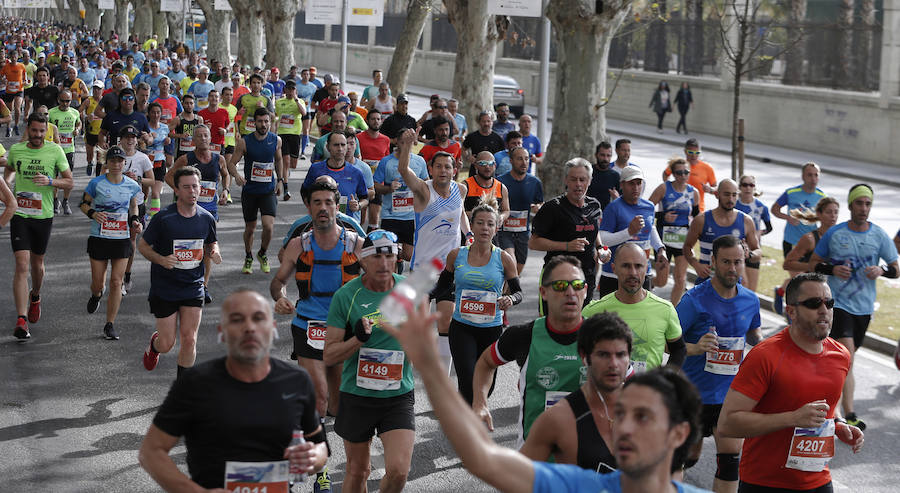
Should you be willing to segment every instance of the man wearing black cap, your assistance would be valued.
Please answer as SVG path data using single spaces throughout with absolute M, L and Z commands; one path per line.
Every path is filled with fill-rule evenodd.
M 396 145 L 396 139 L 404 129 L 416 129 L 416 120 L 408 114 L 409 102 L 407 95 L 401 92 L 396 99 L 397 103 L 394 112 L 383 121 L 381 128 L 381 133 L 389 137 L 391 140 L 392 145 Z
M 135 127 L 140 133 L 140 137 L 145 139 L 147 144 L 152 144 L 152 137 L 150 137 L 150 130 L 147 118 L 144 114 L 135 111 L 135 107 L 136 99 L 134 90 L 130 88 L 124 88 L 119 93 L 119 108 L 105 116 L 102 122 L 99 137 L 99 142 L 101 147 L 105 147 L 118 144 L 119 132 L 126 126 L 130 125 Z

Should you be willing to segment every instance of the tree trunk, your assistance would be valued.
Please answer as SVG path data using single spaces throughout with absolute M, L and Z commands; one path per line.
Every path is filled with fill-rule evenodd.
M 179 43 L 184 41 L 185 37 L 185 15 L 183 10 L 179 12 L 167 12 L 165 15 L 168 26 L 168 37 L 170 41 Z M 208 22 L 209 29 L 211 30 L 210 22 Z
M 168 36 L 169 27 L 168 26 L 167 13 L 161 11 L 161 0 L 153 0 L 151 2 L 154 14 L 153 19 L 153 30 L 152 34 L 156 34 L 158 37 L 158 41 L 159 45 L 164 44 L 165 40 Z
M 432 9 L 432 0 L 408 0 L 407 13 L 403 29 L 395 46 L 390 67 L 387 73 L 387 80 L 393 93 L 398 94 L 406 91 L 406 85 L 412 65 L 414 54 L 425 25 L 430 16 Z
M 457 45 L 452 95 L 459 101 L 459 111 L 471 122 L 476 122 L 478 113 L 485 110 L 492 110 L 493 82 L 497 44 L 504 39 L 509 25 L 509 19 L 505 16 L 492 16 L 487 14 L 487 0 L 443 0 L 450 21 L 457 33 Z
M 66 8 L 64 0 L 55 0 L 56 12 L 56 17 L 61 21 L 67 24 L 80 24 L 80 18 L 78 14 L 77 8 Z M 84 2 L 86 11 L 85 22 L 85 26 L 89 29 L 96 29 L 96 27 L 92 27 L 90 23 L 91 22 L 90 11 L 88 5 L 89 2 Z M 93 2 L 94 12 L 93 17 L 96 18 L 96 23 L 99 27 L 99 15 L 96 8 L 96 2 Z
M 207 56 L 209 60 L 218 60 L 227 65 L 230 65 L 230 57 L 231 53 L 230 42 L 230 29 L 233 18 L 232 11 L 224 10 L 214 10 L 214 0 L 196 0 L 198 4 L 203 11 L 207 22 L 208 34 L 208 43 Z
M 733 100 L 731 148 L 731 178 L 736 181 L 740 178 L 738 174 L 738 148 L 740 109 L 740 100 L 742 77 L 744 71 L 748 68 L 747 45 L 754 19 L 751 19 L 749 0 L 745 0 L 738 8 L 736 17 L 737 35 L 737 45 L 732 48 L 734 56 L 731 61 L 734 70 L 733 75 Z
M 802 40 L 803 34 L 802 24 L 805 22 L 807 10 L 807 0 L 790 0 L 790 7 L 789 20 L 787 32 L 787 39 L 789 43 L 799 39 L 785 54 L 785 60 L 786 64 L 783 79 L 783 84 L 794 85 L 800 85 L 804 83 L 805 79 L 805 71 L 803 67 L 806 56 L 806 45 L 805 40 Z
M 874 0 L 860 0 L 860 28 L 857 41 L 858 42 L 856 59 L 858 62 L 858 68 L 860 88 L 864 90 L 872 90 L 877 89 L 879 77 L 874 65 L 875 59 L 873 52 L 873 36 L 876 18 L 875 17 L 875 4 Z
M 611 40 L 631 10 L 632 0 L 608 0 L 604 2 L 602 14 L 595 11 L 596 2 L 589 0 L 550 0 L 546 13 L 554 28 L 557 38 L 557 62 L 554 113 L 557 117 L 544 161 L 545 165 L 539 168 L 540 177 L 544 185 L 545 194 L 549 197 L 562 192 L 564 183 L 563 163 L 572 158 L 580 156 L 593 161 L 596 144 L 606 138 L 605 105 L 608 97 L 607 82 L 607 64 Z
M 645 58 L 644 71 L 660 72 L 664 73 L 668 72 L 668 60 L 666 46 L 666 32 L 667 22 L 664 20 L 667 14 L 666 4 L 665 0 L 660 0 L 657 4 L 657 8 L 654 12 L 654 17 L 648 28 L 645 44 Z
M 852 56 L 853 51 L 852 46 L 853 34 L 852 30 L 854 6 L 854 0 L 840 0 L 838 19 L 838 40 L 837 51 L 838 61 L 835 70 L 834 88 L 839 89 L 849 89 L 853 87 Z
M 278 67 L 286 72 L 294 63 L 294 20 L 299 8 L 299 2 L 295 0 L 269 0 L 261 3 L 263 18 L 266 31 L 266 51 L 265 62 L 268 67 Z
M 252 0 L 229 0 L 233 10 L 233 14 L 237 20 L 238 26 L 238 59 L 240 63 L 255 66 L 262 65 L 262 13 L 257 3 Z
M 101 10 L 102 14 L 100 17 L 100 30 L 102 35 L 104 39 L 108 39 L 110 35 L 110 32 L 115 30 L 116 15 L 114 10 L 110 9 L 108 10 Z
M 153 27 L 153 8 L 151 0 L 134 0 L 134 11 L 133 32 L 139 37 L 139 43 L 141 43 L 151 36 Z
M 686 0 L 685 11 L 685 47 L 683 69 L 684 74 L 697 76 L 702 75 L 703 69 L 703 19 L 702 0 Z
M 120 43 L 124 43 L 129 37 L 130 32 L 129 27 L 129 0 L 115 0 L 115 9 L 114 13 L 115 17 L 115 30 L 119 37 Z

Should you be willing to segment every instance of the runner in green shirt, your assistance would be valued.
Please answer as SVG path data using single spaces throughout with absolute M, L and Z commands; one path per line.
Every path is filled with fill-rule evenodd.
M 239 128 L 239 131 L 242 136 L 252 133 L 255 129 L 254 113 L 258 107 L 263 107 L 269 110 L 270 113 L 274 113 L 274 107 L 271 99 L 261 94 L 262 87 L 264 82 L 263 78 L 258 74 L 254 74 L 249 77 L 249 87 L 251 92 L 243 95 L 234 103 L 238 112 L 242 117 Z
M 671 303 L 644 289 L 643 284 L 647 267 L 647 255 L 636 243 L 625 243 L 617 249 L 613 262 L 613 269 L 618 279 L 618 290 L 602 298 L 587 305 L 582 312 L 585 318 L 606 311 L 617 313 L 629 326 L 633 332 L 632 366 L 635 372 L 641 372 L 661 366 L 664 351 L 668 350 L 670 356 L 667 365 L 680 367 L 686 356 L 686 347 L 682 337 L 682 332 L 677 313 Z
M 275 102 L 276 118 L 278 124 L 277 135 L 282 138 L 282 155 L 287 157 L 287 164 L 284 168 L 283 180 L 284 188 L 284 201 L 290 200 L 291 196 L 288 190 L 288 183 L 290 175 L 290 170 L 296 168 L 300 152 L 302 125 L 302 117 L 306 115 L 305 103 L 297 96 L 296 83 L 290 80 L 285 83 L 284 90 L 284 97 Z
M 235 119 L 238 111 L 236 106 L 232 105 L 233 93 L 233 88 L 229 87 L 223 87 L 221 94 L 222 97 L 220 106 L 228 111 L 229 117 L 229 125 L 226 129 L 226 133 L 222 153 L 227 164 L 234 152 L 236 144 L 235 138 L 236 128 Z M 224 205 L 233 203 L 230 192 L 231 176 L 226 173 L 222 184 L 225 197 L 224 200 L 220 199 L 219 205 Z
M 63 151 L 58 144 L 44 141 L 48 123 L 44 116 L 35 113 L 28 116 L 26 134 L 28 141 L 14 144 L 8 152 L 5 177 L 8 181 L 14 174 L 16 179 L 14 191 L 17 202 L 17 212 L 9 224 L 16 267 L 13 282 L 13 290 L 18 316 L 13 335 L 21 340 L 31 338 L 27 323 L 36 323 L 40 318 L 40 291 L 44 274 L 43 259 L 49 242 L 53 217 L 53 200 L 56 189 L 71 190 L 73 183 L 72 174 Z M 29 300 L 28 280 L 30 266 L 32 286 Z
M 341 286 L 333 296 L 327 319 L 327 330 L 323 361 L 326 366 L 343 363 L 339 408 L 334 425 L 336 433 L 343 438 L 347 459 L 344 491 L 364 491 L 369 474 L 370 442 L 376 431 L 384 446 L 386 470 L 380 485 L 380 491 L 401 491 L 405 485 L 415 439 L 414 388 L 412 368 L 399 343 L 383 329 L 379 306 L 382 300 L 403 277 L 394 273 L 399 246 L 396 234 L 376 229 L 365 238 L 359 261 L 365 274 Z
M 60 146 L 64 152 L 70 169 L 74 168 L 74 155 L 75 151 L 74 136 L 79 133 L 81 126 L 80 114 L 78 110 L 71 107 L 72 95 L 69 90 L 62 90 L 58 96 L 58 106 L 49 110 L 49 121 L 57 127 Z M 62 205 L 61 209 L 65 215 L 71 215 L 71 209 L 69 205 L 69 196 L 72 189 L 64 189 L 63 194 Z

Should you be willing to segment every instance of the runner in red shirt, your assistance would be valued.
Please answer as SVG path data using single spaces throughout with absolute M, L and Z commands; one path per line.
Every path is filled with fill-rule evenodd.
M 848 425 L 836 413 L 844 382 L 850 367 L 850 353 L 839 342 L 827 336 L 831 330 L 834 301 L 825 277 L 816 273 L 806 273 L 793 278 L 787 286 L 785 310 L 794 324 L 759 344 L 747 354 L 725 398 L 718 423 L 719 432 L 726 437 L 745 438 L 740 463 L 740 492 L 795 491 L 832 492 L 830 472 L 827 465 L 835 450 L 835 437 L 851 446 L 854 453 L 860 452 L 863 442 L 863 434 L 857 427 Z
M 368 164 L 372 169 L 373 174 L 380 160 L 390 153 L 390 138 L 379 132 L 383 121 L 382 114 L 379 110 L 373 108 L 368 113 L 366 117 L 366 121 L 368 129 L 356 135 L 362 160 Z M 375 194 L 369 205 L 367 213 L 370 227 L 378 224 L 381 210 L 381 194 Z
M 222 153 L 226 132 L 230 122 L 229 114 L 226 109 L 219 107 L 220 96 L 217 91 L 211 90 L 208 95 L 208 106 L 198 113 L 203 120 L 203 122 L 209 126 L 211 135 L 211 150 L 216 153 Z

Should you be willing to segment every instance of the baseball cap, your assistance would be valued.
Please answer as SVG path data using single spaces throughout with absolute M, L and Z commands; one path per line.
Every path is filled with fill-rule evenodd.
M 96 80 L 92 83 L 92 87 L 103 89 L 105 87 L 103 82 L 99 80 Z
M 638 166 L 629 165 L 625 169 L 621 171 L 620 176 L 621 176 L 620 181 L 622 182 L 626 182 L 638 179 L 644 180 L 644 176 L 642 170 Z
M 270 71 L 272 73 L 280 73 L 280 71 L 278 67 L 272 67 Z
M 284 90 L 285 89 L 295 89 L 296 87 L 296 82 L 292 80 L 289 80 L 285 82 Z
M 381 229 L 377 229 L 369 233 L 365 238 L 361 252 L 361 258 L 363 258 L 381 253 L 391 253 L 397 255 L 399 251 L 398 238 L 395 233 Z
M 351 103 L 350 99 L 346 96 L 341 96 L 338 98 L 338 102 L 347 103 L 347 104 Z
M 44 52 L 40 52 L 42 53 L 39 53 L 37 57 L 40 58 L 46 58 L 46 54 Z
M 124 127 L 119 131 L 119 137 L 132 136 L 139 136 L 139 133 L 136 127 L 132 125 L 128 125 Z M 110 152 L 112 149 L 110 147 Z
M 124 150 L 120 147 L 116 145 L 109 148 L 106 153 L 106 157 L 107 161 L 110 159 L 115 158 L 122 159 L 126 159 L 126 154 Z M 133 127 L 129 126 L 124 128 L 129 128 L 136 131 Z
M 406 94 L 404 93 L 400 93 L 397 97 L 397 102 L 399 103 L 404 102 L 408 102 L 408 99 Z

